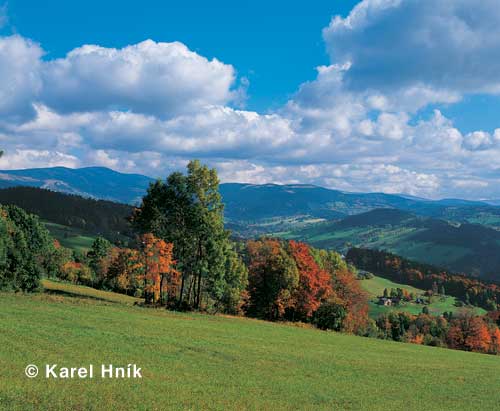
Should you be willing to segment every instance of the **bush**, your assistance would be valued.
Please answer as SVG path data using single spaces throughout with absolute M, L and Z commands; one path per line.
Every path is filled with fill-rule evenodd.
M 326 302 L 321 305 L 315 313 L 313 319 L 313 323 L 319 328 L 325 330 L 330 329 L 328 330 L 340 331 L 343 329 L 343 325 L 344 321 L 347 316 L 347 312 L 346 308 L 342 305 L 338 304 L 334 302 Z

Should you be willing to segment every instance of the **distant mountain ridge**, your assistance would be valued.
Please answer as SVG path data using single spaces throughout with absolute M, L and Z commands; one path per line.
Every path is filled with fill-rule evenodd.
M 379 193 L 350 193 L 307 184 L 290 184 L 286 185 L 268 184 L 259 185 L 238 183 L 221 184 L 220 189 L 225 205 L 225 216 L 230 224 L 260 224 L 270 219 L 279 220 L 289 220 L 293 225 L 297 220 L 304 221 L 320 219 L 329 220 L 342 218 L 380 208 L 391 208 L 405 211 L 420 215 L 456 221 L 465 221 L 489 225 L 500 229 L 500 208 L 483 202 L 453 199 L 447 199 L 434 201 L 411 196 Z M 138 174 L 125 174 L 103 167 L 89 167 L 77 169 L 62 167 L 9 170 L 0 171 L 0 188 L 19 186 L 30 186 L 93 198 L 135 205 L 139 203 L 153 178 Z M 257 231 L 262 233 L 262 228 L 258 226 Z
M 48 189 L 81 196 L 130 204 L 137 204 L 144 194 L 150 182 L 155 179 L 138 174 L 125 174 L 103 167 L 90 167 L 75 169 L 63 167 L 54 167 L 52 168 L 41 168 L 18 170 L 8 170 L 0 171 L 0 188 L 19 186 L 28 186 Z

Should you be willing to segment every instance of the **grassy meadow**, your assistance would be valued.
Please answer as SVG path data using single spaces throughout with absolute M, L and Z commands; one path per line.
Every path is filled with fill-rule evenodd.
M 389 290 L 392 288 L 396 289 L 399 288 L 404 289 L 416 296 L 422 296 L 425 291 L 408 285 L 399 284 L 375 275 L 373 278 L 369 279 L 360 280 L 361 287 L 370 295 L 369 307 L 370 311 L 369 313 L 372 318 L 376 318 L 381 314 L 391 312 L 407 312 L 416 315 L 422 312 L 424 305 L 413 302 L 406 302 L 402 303 L 398 306 L 382 306 L 377 304 L 378 299 L 377 297 L 382 295 L 385 288 Z M 432 298 L 431 303 L 426 305 L 431 315 L 440 315 L 446 312 L 470 312 L 475 315 L 482 315 L 487 312 L 481 308 L 472 306 L 462 307 L 456 307 L 456 298 L 451 296 L 437 296 Z
M 242 318 L 168 312 L 162 309 L 148 309 L 133 305 L 135 299 L 62 283 L 44 282 L 47 292 L 33 295 L 0 293 L 0 410 L 7 410 L 209 410 L 444 410 L 496 410 L 500 401 L 500 357 L 364 338 Z M 63 380 L 45 379 L 42 375 L 30 380 L 24 374 L 25 365 L 35 364 L 40 367 L 47 363 L 76 367 L 88 365 L 112 364 L 119 366 L 136 363 L 144 372 L 141 380 L 84 379 Z
M 83 231 L 73 227 L 70 227 L 46 221 L 43 222 L 43 223 L 52 236 L 60 242 L 62 246 L 74 250 L 82 252 L 88 251 L 91 247 L 95 237 Z

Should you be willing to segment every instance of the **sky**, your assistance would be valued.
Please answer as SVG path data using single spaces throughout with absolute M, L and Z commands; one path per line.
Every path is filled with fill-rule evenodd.
M 0 160 L 0 169 L 64 166 L 70 167 L 101 166 L 160 178 L 183 167 L 194 157 L 218 169 L 221 180 L 255 183 L 307 183 L 349 191 L 402 193 L 431 198 L 500 199 L 500 11 L 495 0 L 435 0 L 237 1 L 127 1 L 43 1 L 12 0 L 0 6 L 0 146 L 6 153 Z

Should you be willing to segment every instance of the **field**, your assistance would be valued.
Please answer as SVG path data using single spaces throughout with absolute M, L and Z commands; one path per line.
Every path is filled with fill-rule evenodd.
M 54 238 L 55 238 L 65 247 L 78 251 L 86 252 L 91 248 L 92 244 L 95 239 L 95 237 L 83 231 L 73 227 L 70 227 L 50 222 L 44 220 L 44 224 Z
M 133 306 L 134 299 L 71 285 L 45 282 L 50 293 L 30 295 L 0 293 L 0 370 L 0 410 L 7 410 L 234 410 L 350 410 L 486 410 L 497 409 L 500 401 L 500 358 L 492 356 L 364 338 L 241 318 L 176 313 Z M 143 378 L 139 380 L 115 379 L 46 379 L 41 375 L 31 380 L 23 374 L 27 364 L 57 364 L 61 366 L 75 367 L 105 364 L 124 366 L 135 363 L 142 368 Z
M 423 305 L 412 302 L 407 302 L 393 307 L 376 305 L 377 297 L 383 295 L 383 291 L 386 287 L 389 292 L 391 288 L 398 288 L 405 289 L 416 296 L 420 296 L 424 294 L 424 290 L 419 289 L 411 286 L 396 283 L 378 276 L 374 276 L 373 278 L 361 280 L 360 284 L 364 290 L 368 292 L 370 296 L 369 308 L 371 317 L 376 318 L 382 313 L 395 312 L 407 312 L 411 314 L 417 314 L 422 313 Z M 477 315 L 485 314 L 485 310 L 478 307 L 457 307 L 455 304 L 456 300 L 453 296 L 433 297 L 431 304 L 426 305 L 431 315 L 440 315 L 446 312 L 456 312 L 467 311 Z

